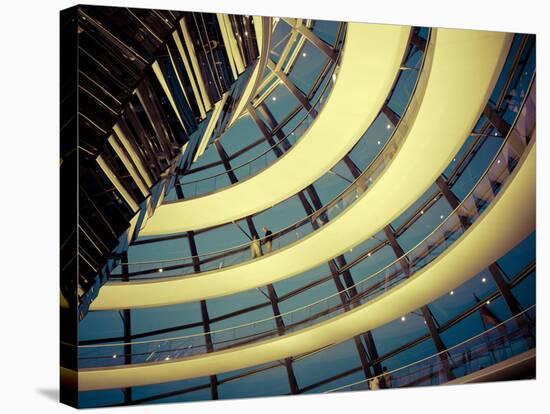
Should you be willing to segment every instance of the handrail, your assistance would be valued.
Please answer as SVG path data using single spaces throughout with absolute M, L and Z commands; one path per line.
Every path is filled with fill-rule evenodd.
M 343 202 L 344 198 L 354 192 L 356 193 L 352 201 L 368 190 L 374 179 L 380 175 L 383 170 L 383 164 L 392 158 L 395 154 L 404 138 L 409 125 L 407 125 L 407 113 L 418 107 L 416 92 L 420 83 L 428 81 L 423 69 L 426 63 L 426 57 L 429 45 L 423 56 L 420 68 L 418 70 L 420 74 L 417 78 L 406 107 L 405 112 L 393 130 L 391 135 L 370 164 L 351 184 L 332 200 L 322 207 L 298 221 L 275 232 L 270 236 L 257 239 L 257 243 L 264 244 L 268 239 L 273 242 L 277 239 L 307 224 L 317 223 L 320 227 L 327 222 L 318 223 L 318 220 L 332 208 L 341 208 L 336 204 Z M 238 253 L 248 250 L 254 241 L 225 249 L 200 255 L 169 259 L 133 262 L 121 262 L 120 265 L 127 266 L 158 264 L 168 264 L 180 261 L 185 261 L 189 263 L 179 265 L 171 269 L 165 268 L 161 271 L 178 269 L 193 266 L 193 260 L 209 257 L 210 261 L 225 257 L 230 253 Z M 159 270 L 155 268 L 136 272 L 128 272 L 149 274 Z M 365 136 L 372 126 L 369 126 L 363 135 Z M 373 174 L 367 179 L 369 172 Z M 378 116 L 383 113 L 381 109 Z M 398 128 L 403 124 L 403 128 Z M 120 275 L 111 275 L 116 277 Z
M 527 102 L 535 101 L 535 76 L 533 76 L 529 91 L 515 120 L 499 151 L 494 156 L 492 161 L 478 181 L 468 194 L 452 213 L 429 234 L 406 253 L 381 269 L 358 282 L 338 292 L 308 304 L 280 314 L 275 316 L 231 327 L 212 331 L 169 338 L 138 341 L 82 345 L 75 346 L 80 349 L 119 347 L 126 345 L 136 345 L 164 343 L 178 340 L 209 336 L 251 326 L 268 321 L 273 321 L 325 302 L 350 291 L 379 275 L 397 264 L 401 267 L 403 259 L 407 259 L 409 255 L 430 238 L 447 223 L 457 216 L 464 216 L 460 213 L 469 210 L 465 206 L 478 188 L 488 176 L 493 167 L 503 164 L 500 168 L 507 168 L 501 158 L 508 148 L 508 143 L 511 147 L 515 144 L 510 140 L 515 138 L 521 140 L 526 137 L 521 136 L 516 130 L 519 119 L 524 114 Z M 346 308 L 354 308 L 362 303 L 352 303 L 357 300 L 359 302 L 366 297 L 358 293 L 350 302 L 338 305 L 335 310 Z M 250 336 L 264 335 L 271 333 L 279 334 L 279 329 L 275 328 L 271 332 L 267 331 L 256 333 Z M 68 346 L 75 347 L 74 344 L 62 343 Z M 521 149 L 526 150 L 527 145 L 523 145 Z M 158 352 L 171 352 L 175 350 L 167 350 Z M 532 126 L 527 125 L 527 129 L 532 130 Z M 284 331 L 290 331 L 290 327 L 286 327 Z M 89 359 L 97 359 L 100 357 L 92 357 Z M 530 121 L 537 122 L 533 117 Z M 448 241 L 444 236 L 442 241 Z M 408 272 L 401 269 L 404 274 Z M 411 277 L 409 273 L 405 278 Z M 410 262 L 410 268 L 414 264 Z M 519 158 L 522 154 L 517 154 Z
M 515 315 L 504 321 L 485 330 L 478 334 L 459 343 L 447 348 L 444 350 L 431 355 L 382 374 L 372 376 L 363 380 L 362 380 L 325 391 L 324 393 L 336 392 L 362 384 L 367 384 L 371 379 L 384 377 L 384 375 L 390 375 L 419 364 L 425 361 L 439 357 L 452 351 L 470 342 L 487 335 L 492 332 L 499 329 L 513 321 L 515 321 L 529 312 L 535 309 L 536 305 L 535 303 Z M 518 327 L 517 331 L 521 331 L 522 329 Z
M 285 137 L 280 139 L 277 143 L 271 146 L 261 154 L 232 168 L 216 174 L 211 175 L 207 177 L 185 182 L 178 182 L 173 185 L 182 187 L 217 178 L 217 177 L 226 175 L 229 173 L 237 170 L 244 166 L 249 165 L 274 150 L 273 149 L 282 145 L 283 152 L 289 151 L 285 149 L 283 144 L 289 143 L 290 137 L 296 137 L 295 133 L 312 114 L 319 111 L 321 109 L 316 105 L 322 103 L 322 99 L 328 91 L 329 92 L 334 82 L 327 82 L 324 87 L 322 93 L 318 95 L 314 103 L 299 122 Z M 338 68 L 343 49 L 344 48 L 340 47 L 336 61 L 332 61 L 330 71 L 326 71 L 321 82 L 334 74 Z M 207 192 L 202 194 L 189 197 L 182 200 L 175 200 L 170 202 L 179 202 L 202 196 L 209 193 Z M 342 44 L 344 41 L 346 32 L 345 29 L 342 33 Z M 299 140 L 301 136 L 293 139 Z

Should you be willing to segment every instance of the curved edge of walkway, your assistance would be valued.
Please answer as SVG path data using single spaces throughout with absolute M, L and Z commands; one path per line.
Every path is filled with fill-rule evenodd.
M 79 391 L 129 387 L 152 384 L 212 375 L 244 368 L 312 351 L 344 341 L 363 332 L 377 328 L 434 300 L 467 281 L 490 263 L 497 260 L 532 232 L 536 223 L 536 145 L 533 140 L 528 151 L 502 190 L 479 219 L 466 231 L 462 237 L 433 262 L 405 282 L 360 307 L 300 331 L 258 343 L 191 357 L 177 361 L 153 363 L 97 369 L 83 369 L 78 372 Z M 68 376 L 75 375 L 74 371 L 63 369 L 63 373 Z
M 336 163 L 352 148 L 376 117 L 389 93 L 399 70 L 407 46 L 411 27 L 401 26 L 348 23 L 341 66 L 336 81 L 325 105 L 310 127 L 290 151 L 262 172 L 241 182 L 211 194 L 187 200 L 167 203 L 160 206 L 139 233 L 144 236 L 170 234 L 206 228 L 236 220 L 264 210 L 290 197 L 309 185 L 321 176 Z
M 91 306 L 92 310 L 153 307 L 201 300 L 228 295 L 273 283 L 306 271 L 343 253 L 374 234 L 394 219 L 422 195 L 449 163 L 470 133 L 487 101 L 504 63 L 512 36 L 500 33 L 439 29 L 437 33 L 432 65 L 426 89 L 417 113 L 401 148 L 389 166 L 367 192 L 331 222 L 297 242 L 263 257 L 237 265 L 195 275 L 130 282 L 109 282 L 102 287 L 98 296 Z M 430 154 L 430 162 L 426 162 L 426 154 Z M 334 240 L 343 241 L 336 247 Z

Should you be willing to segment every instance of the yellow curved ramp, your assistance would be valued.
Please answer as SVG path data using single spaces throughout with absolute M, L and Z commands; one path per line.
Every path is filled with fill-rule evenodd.
M 172 361 L 101 369 L 83 369 L 78 372 L 79 391 L 137 386 L 200 377 L 244 368 L 308 352 L 346 340 L 363 332 L 377 328 L 432 301 L 460 285 L 506 253 L 535 229 L 536 213 L 536 147 L 534 141 L 503 189 L 479 219 L 468 229 L 464 235 L 433 262 L 409 279 L 377 298 L 355 309 L 300 331 L 258 343 Z M 65 370 L 67 375 L 75 374 L 69 370 Z
M 311 126 L 289 152 L 268 168 L 253 177 L 214 193 L 196 198 L 163 204 L 159 206 L 140 232 L 144 236 L 168 234 L 201 229 L 230 222 L 266 209 L 295 194 L 315 181 L 334 165 L 349 151 L 375 119 L 390 91 L 401 64 L 408 42 L 411 27 L 403 26 L 349 23 L 339 73 L 328 100 Z
M 91 310 L 150 307 L 195 301 L 232 294 L 276 282 L 312 268 L 350 249 L 377 232 L 400 214 L 429 188 L 455 155 L 477 121 L 498 77 L 513 35 L 490 32 L 439 29 L 436 34 L 431 68 L 424 95 L 404 143 L 392 162 L 368 191 L 345 211 L 325 226 L 296 243 L 263 257 L 234 266 L 195 275 L 133 282 L 109 282 L 102 287 L 98 296 L 91 306 Z

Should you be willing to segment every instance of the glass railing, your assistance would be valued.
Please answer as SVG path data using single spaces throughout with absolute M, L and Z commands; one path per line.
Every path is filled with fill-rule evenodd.
M 293 224 L 273 233 L 269 238 L 256 239 L 246 243 L 227 249 L 215 252 L 175 259 L 125 263 L 121 263 L 110 276 L 110 280 L 130 279 L 128 280 L 150 279 L 172 277 L 219 269 L 238 264 L 256 258 L 287 246 L 301 239 L 334 219 L 368 190 L 391 162 L 400 148 L 418 111 L 429 75 L 429 71 L 423 68 L 432 64 L 429 51 L 429 42 L 420 65 L 415 83 L 408 95 L 408 102 L 404 115 L 389 133 L 389 138 L 376 155 L 372 161 L 355 181 L 336 197 L 318 210 Z M 372 124 L 363 135 L 360 141 L 371 137 L 370 132 Z M 346 162 L 342 160 L 332 170 Z M 377 118 L 385 116 L 381 110 Z
M 228 177 L 231 173 L 238 177 L 238 182 L 241 182 L 264 169 L 278 159 L 277 153 L 281 155 L 288 151 L 304 134 L 309 128 L 325 104 L 335 82 L 343 50 L 346 30 L 340 30 L 339 47 L 336 60 L 331 63 L 330 67 L 321 74 L 322 78 L 319 87 L 322 93 L 317 93 L 310 103 L 312 107 L 304 114 L 300 110 L 286 124 L 296 123 L 295 127 L 282 138 L 272 137 L 278 142 L 256 157 L 226 171 L 203 178 L 186 182 L 184 181 L 174 184 L 180 187 L 186 200 L 215 192 L 232 184 Z M 179 202 L 183 200 L 173 200 L 172 202 Z
M 398 388 L 416 386 L 439 385 L 477 372 L 535 348 L 536 344 L 536 305 L 532 305 L 517 315 L 486 330 L 477 335 L 443 351 L 380 375 L 329 390 L 325 392 L 353 391 L 384 388 Z
M 463 234 L 481 215 L 490 203 L 495 199 L 509 177 L 515 169 L 528 144 L 527 139 L 532 132 L 535 124 L 535 108 L 536 94 L 533 80 L 533 85 L 514 124 L 499 151 L 477 184 L 459 206 L 440 223 L 431 233 L 405 254 L 380 270 L 366 277 L 358 283 L 328 297 L 279 315 L 229 328 L 203 333 L 170 338 L 136 341 L 128 343 L 109 343 L 79 346 L 79 363 L 81 368 L 118 365 L 132 363 L 160 362 L 243 345 L 297 331 L 331 318 L 363 304 L 384 293 L 422 269 L 438 257 Z M 284 322 L 284 328 L 277 322 L 278 318 Z

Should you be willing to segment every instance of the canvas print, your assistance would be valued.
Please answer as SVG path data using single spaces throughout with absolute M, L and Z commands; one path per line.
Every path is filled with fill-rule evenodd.
M 85 5 L 60 12 L 61 300 L 61 402 L 80 408 L 355 391 L 398 392 L 400 388 L 536 378 L 536 279 L 535 172 L 536 134 L 536 37 L 532 34 L 399 25 L 317 20 L 305 16 L 277 17 Z

